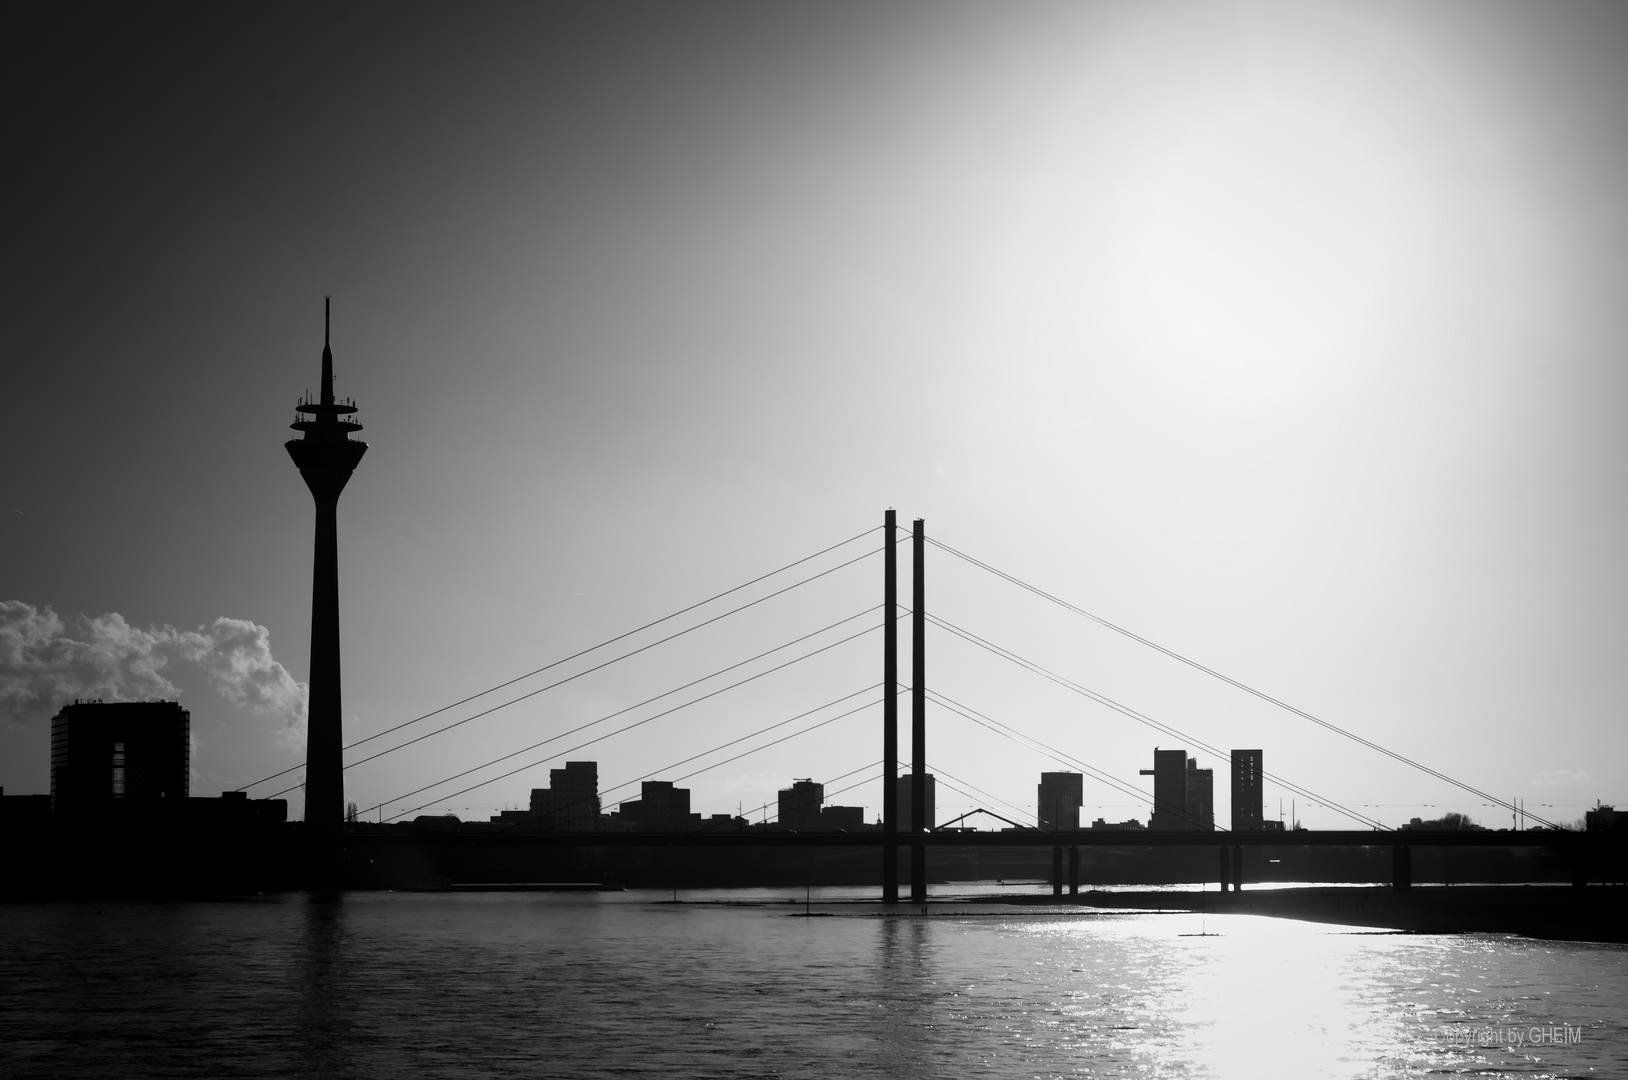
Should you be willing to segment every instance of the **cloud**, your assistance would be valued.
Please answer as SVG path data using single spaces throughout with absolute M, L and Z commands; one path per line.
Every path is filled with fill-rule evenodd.
M 1579 768 L 1564 770 L 1550 770 L 1541 772 L 1530 782 L 1539 786 L 1569 787 L 1590 784 L 1593 778 L 1586 769 Z
M 0 719 L 20 726 L 44 721 L 76 697 L 121 701 L 179 697 L 182 691 L 165 675 L 172 665 L 193 665 L 222 697 L 237 707 L 284 720 L 282 739 L 292 745 L 304 745 L 307 692 L 272 655 L 267 628 L 249 621 L 223 617 L 193 632 L 166 626 L 143 629 L 131 625 L 118 613 L 64 620 L 48 606 L 38 609 L 21 601 L 0 601 Z

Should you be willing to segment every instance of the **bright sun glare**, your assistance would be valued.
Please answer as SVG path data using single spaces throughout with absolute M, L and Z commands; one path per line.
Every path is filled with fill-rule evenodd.
M 1178 390 L 1223 407 L 1272 408 L 1337 390 L 1381 344 L 1412 291 L 1407 280 L 1416 270 L 1416 234 L 1405 224 L 1411 216 L 1396 187 L 1356 132 L 1335 129 L 1290 105 L 1255 105 L 1196 120 L 1167 145 L 1148 182 L 1134 195 L 1123 225 L 1115 320 L 1134 354 Z

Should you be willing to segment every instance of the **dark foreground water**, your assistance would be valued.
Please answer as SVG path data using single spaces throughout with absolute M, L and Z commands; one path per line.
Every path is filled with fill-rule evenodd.
M 814 904 L 831 917 L 793 917 L 784 892 L 710 894 L 728 904 L 662 903 L 670 894 L 351 894 L 326 899 L 292 895 L 233 902 L 0 904 L 0 1077 L 847 1077 L 1332 1077 L 1455 1076 L 1628 1077 L 1628 948 L 1487 935 L 1411 936 L 1244 916 L 1011 909 L 996 905 L 938 904 L 931 915 L 879 916 L 877 906 Z

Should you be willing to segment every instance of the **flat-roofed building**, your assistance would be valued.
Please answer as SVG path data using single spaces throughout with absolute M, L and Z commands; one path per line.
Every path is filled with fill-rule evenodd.
M 669 781 L 642 781 L 640 799 L 620 804 L 620 815 L 643 832 L 683 832 L 699 827 L 699 817 L 690 813 L 690 790 L 676 787 Z
M 833 805 L 822 807 L 820 814 L 820 827 L 822 831 L 837 831 L 857 832 L 865 830 L 864 808 L 856 806 L 842 806 Z
M 1152 775 L 1154 782 L 1154 804 L 1148 828 L 1155 831 L 1175 831 L 1186 827 L 1186 803 L 1187 791 L 1186 770 L 1187 756 L 1185 750 L 1164 750 L 1155 748 L 1154 768 L 1141 770 L 1139 775 Z
M 189 795 L 190 713 L 174 701 L 124 702 L 77 701 L 63 707 L 52 720 L 51 757 L 51 795 L 54 812 L 69 814 L 108 811 L 116 805 L 130 806 L 186 799 Z
M 802 832 L 822 831 L 821 812 L 824 797 L 822 784 L 806 779 L 795 780 L 790 788 L 778 790 L 778 825 L 783 830 Z
M 1231 829 L 1236 832 L 1263 831 L 1263 751 L 1259 749 L 1234 749 L 1232 753 L 1231 778 Z
M 1042 772 L 1037 791 L 1037 821 L 1042 829 L 1073 831 L 1079 830 L 1079 813 L 1083 800 L 1083 774 L 1071 772 Z
M 550 769 L 550 787 L 531 789 L 530 812 L 539 825 L 572 831 L 586 831 L 594 828 L 600 815 L 600 800 L 597 788 L 597 761 L 566 762 L 564 769 Z
M 1213 782 L 1213 769 L 1198 769 L 1195 759 L 1189 757 L 1186 775 L 1186 813 L 1188 828 L 1204 831 L 1214 831 Z
M 913 819 L 912 813 L 913 773 L 906 773 L 895 778 L 898 804 L 898 831 L 903 832 L 911 831 Z M 925 828 L 930 831 L 936 823 L 936 777 L 928 772 L 924 775 L 925 811 Z
M 1160 831 L 1189 831 L 1214 830 L 1213 793 L 1213 769 L 1198 769 L 1196 759 L 1189 758 L 1184 750 L 1167 750 L 1155 749 L 1155 768 L 1140 770 L 1140 774 L 1154 776 L 1154 806 L 1149 822 L 1149 829 Z

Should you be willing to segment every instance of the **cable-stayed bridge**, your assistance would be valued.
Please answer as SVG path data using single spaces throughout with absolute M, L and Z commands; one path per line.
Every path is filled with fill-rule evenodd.
M 388 764 L 402 750 L 460 740 L 494 717 L 587 678 L 693 640 L 692 636 L 836 580 L 882 567 L 880 602 L 819 625 L 608 713 L 564 727 L 478 763 L 454 769 L 357 811 L 358 820 L 389 823 L 499 784 L 522 785 L 528 773 L 628 734 L 638 738 L 694 715 L 686 712 L 823 657 L 881 646 L 876 680 L 838 696 L 788 705 L 772 722 L 707 746 L 603 790 L 607 796 L 657 778 L 676 784 L 791 743 L 839 730 L 856 765 L 826 780 L 825 799 L 881 781 L 881 828 L 841 832 L 794 832 L 766 825 L 768 803 L 691 829 L 627 832 L 501 825 L 477 835 L 434 833 L 414 838 L 429 847 L 476 843 L 490 847 L 693 847 L 880 848 L 884 898 L 898 897 L 899 851 L 908 853 L 911 898 L 924 898 L 926 850 L 934 846 L 1051 848 L 1054 885 L 1062 887 L 1065 852 L 1075 888 L 1082 846 L 1217 848 L 1216 873 L 1224 888 L 1242 885 L 1245 846 L 1384 846 L 1393 849 L 1392 878 L 1404 890 L 1411 879 L 1411 848 L 1425 845 L 1578 847 L 1578 837 L 1533 814 L 1524 815 L 1546 832 L 1396 830 L 1360 807 L 1322 795 L 1304 782 L 1266 771 L 1263 776 L 1280 790 L 1342 815 L 1351 827 L 1339 830 L 1233 831 L 1196 822 L 1173 831 L 1061 830 L 928 758 L 928 711 L 959 718 L 1170 820 L 1186 813 L 1065 746 L 941 692 L 928 681 L 929 637 L 958 642 L 1029 678 L 1079 697 L 1129 722 L 1229 762 L 1232 754 L 1206 740 L 1129 706 L 1026 654 L 939 615 L 926 599 L 928 549 L 1015 593 L 1113 633 L 1124 640 L 1360 749 L 1408 767 L 1477 801 L 1521 816 L 1524 808 L 1175 651 L 927 534 L 921 519 L 905 531 L 890 510 L 881 524 L 600 642 L 344 745 L 346 772 Z M 1013 826 L 998 832 L 970 832 L 926 820 L 926 776 L 976 809 Z M 400 842 L 401 833 L 350 828 L 334 839 L 358 849 Z M 278 797 L 300 788 L 290 769 L 245 786 Z M 913 807 L 896 806 L 897 776 L 912 776 Z M 909 709 L 908 755 L 900 748 L 900 706 Z M 908 670 L 899 672 L 900 629 L 908 630 Z M 899 562 L 910 567 L 909 596 L 900 597 Z M 868 738 L 856 738 L 854 723 L 855 718 L 870 725 Z M 1574 876 L 1586 876 L 1585 860 L 1573 852 Z

